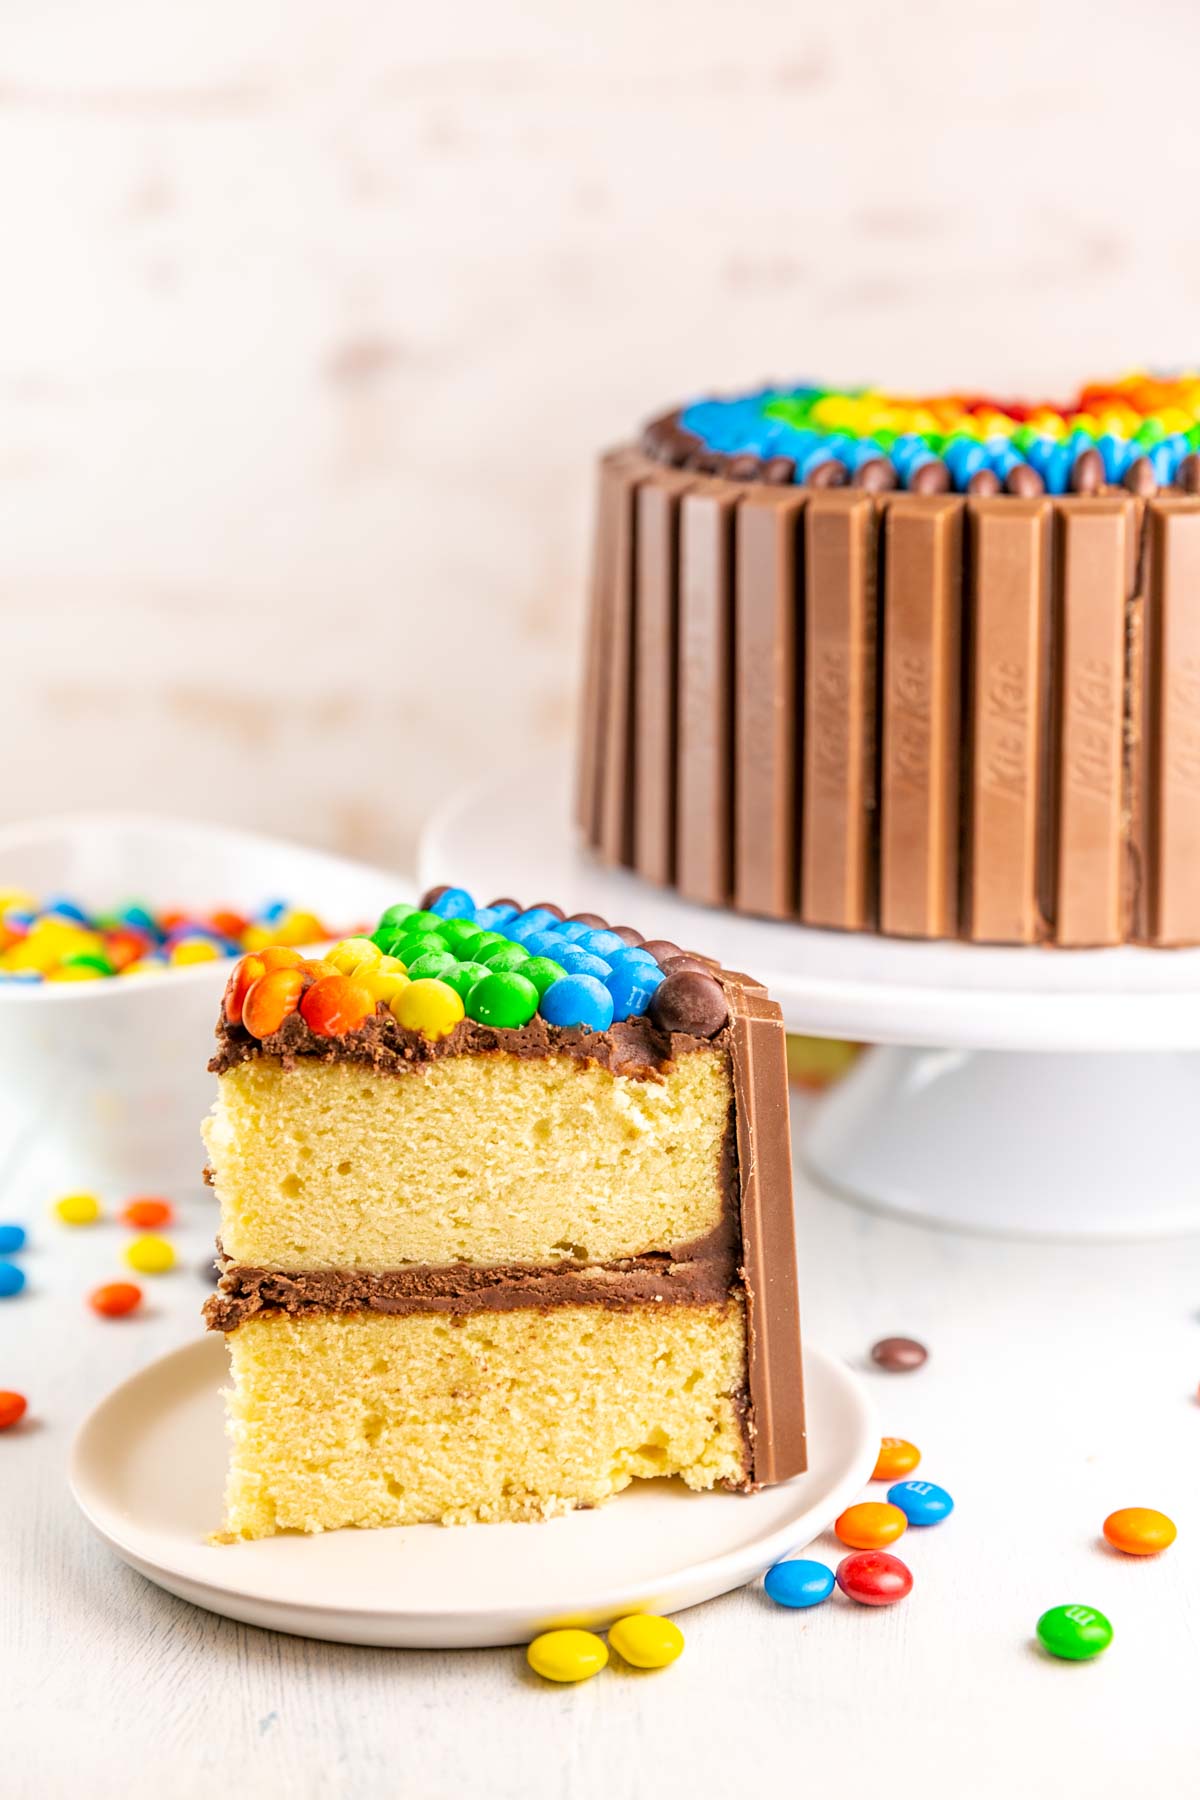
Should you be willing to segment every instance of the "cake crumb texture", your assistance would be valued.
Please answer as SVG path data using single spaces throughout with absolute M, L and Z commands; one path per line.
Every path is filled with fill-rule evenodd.
M 542 1519 L 603 1501 L 639 1478 L 679 1475 L 693 1490 L 747 1481 L 747 1459 L 740 1395 L 745 1372 L 745 1324 L 742 1297 L 711 1306 L 634 1306 L 616 1313 L 584 1306 L 466 1316 L 360 1314 L 296 1319 L 274 1313 L 249 1320 L 229 1337 L 234 1388 L 228 1397 L 231 1462 L 226 1498 L 226 1528 L 243 1539 L 356 1526 Z
M 274 1270 L 393 1269 L 409 1264 L 606 1261 L 684 1246 L 720 1226 L 723 1215 L 723 1153 L 733 1105 L 728 1052 L 715 1049 L 682 1056 L 659 1080 L 632 1079 L 561 1055 L 531 1061 L 500 1055 L 449 1058 L 407 1076 L 382 1075 L 351 1064 L 257 1057 L 225 1072 L 204 1132 L 221 1207 L 224 1252 L 231 1260 Z

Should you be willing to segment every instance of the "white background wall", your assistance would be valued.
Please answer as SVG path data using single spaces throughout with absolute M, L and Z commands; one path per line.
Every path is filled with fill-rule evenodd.
M 1083 375 L 1200 359 L 1200 131 L 1195 104 L 1200 15 L 1192 0 L 810 6 L 762 0 L 389 4 L 384 0 L 0 0 L 0 690 L 6 752 L 0 820 L 81 805 L 135 804 L 258 825 L 376 857 L 403 860 L 428 807 L 492 760 L 495 739 L 553 759 L 571 728 L 593 453 L 662 403 L 769 375 L 1065 390 Z

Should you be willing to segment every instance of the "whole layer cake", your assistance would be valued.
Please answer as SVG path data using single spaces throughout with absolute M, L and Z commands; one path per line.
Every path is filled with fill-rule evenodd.
M 921 400 L 864 390 L 770 387 L 736 399 L 706 399 L 652 421 L 635 445 L 602 458 L 581 738 L 577 817 L 599 856 L 699 902 L 841 930 L 1010 944 L 1173 946 L 1200 942 L 1200 375 L 1090 385 L 1065 406 L 958 395 Z
M 218 1099 L 204 1131 L 221 1212 L 221 1279 L 205 1315 L 229 1339 L 232 1373 L 226 1531 L 241 1538 L 336 1527 L 539 1518 L 604 1500 L 638 1478 L 678 1475 L 691 1487 L 748 1490 L 801 1472 L 805 1454 L 783 1027 L 779 1010 L 752 979 L 593 915 L 500 899 L 480 909 L 462 889 L 445 888 L 387 911 L 374 935 L 343 941 L 317 962 L 280 948 L 244 958 L 230 979 L 218 1028 Z

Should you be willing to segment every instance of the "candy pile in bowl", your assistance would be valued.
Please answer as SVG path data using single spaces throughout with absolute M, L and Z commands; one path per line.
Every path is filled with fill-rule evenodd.
M 598 1032 L 646 1014 L 657 1029 L 711 1039 L 728 1021 L 728 1005 L 713 964 L 664 940 L 647 941 L 630 926 L 609 927 L 596 914 L 582 913 L 569 918 L 548 902 L 525 909 L 505 898 L 480 908 L 464 889 L 438 886 L 425 895 L 419 907 L 401 903 L 387 908 L 372 936 L 348 937 L 313 961 L 287 948 L 268 948 L 244 958 L 230 978 L 225 997 L 225 1018 L 260 1040 L 272 1036 L 296 1012 L 315 1035 L 337 1038 L 357 1029 L 383 1006 L 401 1027 L 436 1042 L 465 1020 L 496 1029 L 522 1029 L 539 1017 L 548 1026 Z
M 105 911 L 91 911 L 68 894 L 39 899 L 22 889 L 0 889 L 0 982 L 27 984 L 75 982 L 145 974 L 229 958 L 270 945 L 317 944 L 330 935 L 316 914 L 275 899 L 248 916 L 230 909 L 191 912 L 168 910 L 158 913 L 136 899 Z

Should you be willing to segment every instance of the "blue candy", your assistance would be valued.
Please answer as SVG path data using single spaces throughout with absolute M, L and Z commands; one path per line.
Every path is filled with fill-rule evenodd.
M 657 969 L 659 966 L 655 958 L 641 946 L 623 946 L 619 949 L 605 954 L 604 958 L 613 970 L 636 962 Z
M 548 1023 L 559 1026 L 579 1026 L 597 1032 L 607 1030 L 613 1021 L 614 1010 L 612 997 L 603 983 L 587 973 L 570 973 L 551 984 L 542 996 L 539 1007 L 542 1016 Z
M 24 1273 L 16 1264 L 0 1259 L 0 1299 L 12 1297 L 20 1293 L 25 1285 L 26 1278 Z
M 834 1572 L 822 1563 L 810 1560 L 790 1560 L 778 1563 L 768 1570 L 764 1578 L 765 1591 L 774 1602 L 784 1607 L 796 1609 L 814 1606 L 827 1599 L 835 1586 Z
M 614 967 L 607 980 L 608 991 L 612 997 L 614 1019 L 619 1020 L 644 1014 L 655 990 L 665 978 L 662 970 L 652 963 L 631 961 L 622 963 Z
M 580 921 L 566 921 L 558 925 L 556 935 L 570 943 L 577 943 L 586 937 L 593 928 Z
M 75 923 L 87 926 L 91 923 L 88 914 L 65 895 L 56 895 L 45 902 L 41 916 L 54 916 Z
M 284 917 L 291 909 L 288 902 L 283 899 L 274 899 L 263 907 L 258 915 L 258 919 L 265 924 L 274 924 Z
M 611 966 L 608 961 L 594 955 L 577 945 L 568 944 L 556 952 L 555 959 L 571 974 L 591 977 L 603 984 L 611 974 Z
M 523 946 L 532 957 L 543 956 L 559 961 L 559 952 L 566 947 L 560 934 L 549 930 L 535 932 L 522 940 Z
M 545 922 L 543 918 L 530 915 L 521 915 L 499 925 L 495 928 L 513 942 L 522 943 L 533 936 L 542 934 L 545 929 Z
M 451 887 L 447 889 L 432 905 L 429 909 L 440 917 L 447 919 L 473 919 L 476 909 L 473 897 L 464 889 Z
M 26 1242 L 26 1232 L 24 1227 L 14 1223 L 0 1223 L 0 1255 L 8 1256 L 24 1249 Z
M 585 936 L 576 940 L 580 948 L 602 958 L 608 959 L 610 952 L 615 952 L 625 948 L 624 941 L 611 931 L 598 929 L 590 929 Z
M 518 908 L 508 905 L 477 908 L 473 920 L 484 930 L 500 930 L 501 926 L 516 917 Z
M 888 1490 L 887 1500 L 900 1509 L 911 1526 L 928 1526 L 941 1522 L 953 1511 L 954 1503 L 948 1492 L 941 1487 L 918 1479 L 897 1483 Z

